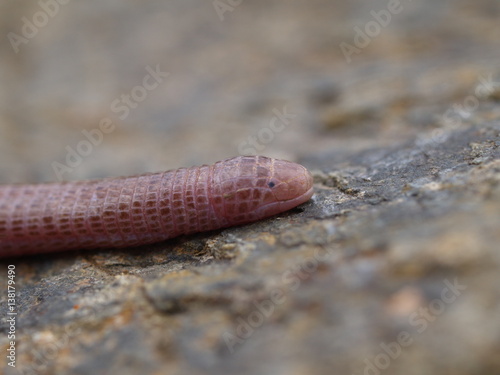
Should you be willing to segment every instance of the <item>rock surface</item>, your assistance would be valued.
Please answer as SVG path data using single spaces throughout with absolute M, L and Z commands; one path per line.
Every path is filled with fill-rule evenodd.
M 314 172 L 316 193 L 311 201 L 278 217 L 249 225 L 180 238 L 150 246 L 120 251 L 87 251 L 0 261 L 0 283 L 5 291 L 0 298 L 0 349 L 8 353 L 7 267 L 16 266 L 16 369 L 3 354 L 0 363 L 4 374 L 332 374 L 493 374 L 500 370 L 500 244 L 500 66 L 498 62 L 500 4 L 496 0 L 466 1 L 315 1 L 287 3 L 275 1 L 207 2 L 188 0 L 140 3 L 129 0 L 117 3 L 92 1 L 60 5 L 55 15 L 16 51 L 7 37 L 0 51 L 0 73 L 5 83 L 0 91 L 0 183 L 58 180 L 52 162 L 67 163 L 68 154 L 108 117 L 116 127 L 59 177 L 72 179 L 131 174 L 205 163 L 250 151 L 300 162 Z M 22 35 L 23 16 L 30 20 L 42 9 L 37 2 L 20 1 L 1 4 L 0 20 L 1 32 Z M 157 66 L 165 75 L 153 90 L 136 89 Z M 146 93 L 146 97 L 117 112 L 124 103 L 121 94 Z M 358 29 L 372 34 L 361 47 Z M 348 56 L 340 48 L 348 44 L 357 50 Z

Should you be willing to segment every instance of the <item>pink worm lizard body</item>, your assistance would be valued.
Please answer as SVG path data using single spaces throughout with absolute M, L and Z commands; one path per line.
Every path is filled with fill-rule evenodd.
M 238 157 L 199 167 L 185 168 L 154 174 L 88 181 L 27 185 L 10 185 L 0 186 L 0 257 L 77 249 L 118 248 L 152 243 L 187 234 L 247 223 L 283 212 L 309 200 L 313 193 L 312 176 L 303 166 L 286 161 L 257 156 L 253 157 Z

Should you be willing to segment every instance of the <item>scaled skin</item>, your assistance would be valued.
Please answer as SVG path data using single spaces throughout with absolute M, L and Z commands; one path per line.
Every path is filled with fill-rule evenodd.
M 256 221 L 285 211 L 309 200 L 313 193 L 312 175 L 302 166 L 291 162 L 258 156 L 232 158 L 210 165 L 124 178 L 114 178 L 91 181 L 30 185 L 12 185 L 0 186 L 0 257 L 77 249 L 118 248 L 152 243 L 168 239 L 179 235 L 205 231 Z

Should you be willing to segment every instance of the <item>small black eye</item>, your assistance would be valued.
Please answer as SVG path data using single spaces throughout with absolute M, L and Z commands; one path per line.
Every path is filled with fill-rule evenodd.
M 268 183 L 268 185 L 271 189 L 272 188 L 275 186 L 275 183 L 271 181 L 271 182 Z

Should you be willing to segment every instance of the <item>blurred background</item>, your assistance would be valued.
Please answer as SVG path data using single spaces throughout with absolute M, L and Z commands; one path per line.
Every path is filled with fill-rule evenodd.
M 0 6 L 0 28 L 3 35 L 0 56 L 0 183 L 11 183 L 68 180 L 132 174 L 200 164 L 255 151 L 265 155 L 299 161 L 310 155 L 361 149 L 412 137 L 436 127 L 435 117 L 443 113 L 452 99 L 468 93 L 473 88 L 482 72 L 489 72 L 498 63 L 499 3 L 493 0 L 403 1 L 242 1 L 238 2 L 182 0 L 165 2 L 44 0 L 40 1 L 3 1 Z M 90 146 L 83 130 L 94 134 L 103 118 L 112 121 L 113 130 Z M 152 89 L 142 87 L 149 68 L 169 75 Z M 276 122 L 278 131 L 268 130 L 276 111 L 288 113 L 288 123 Z M 257 147 L 248 145 L 252 137 L 258 139 Z M 146 82 L 151 88 L 155 80 Z

